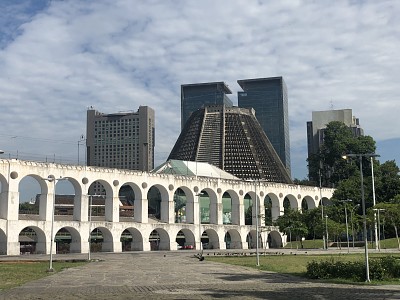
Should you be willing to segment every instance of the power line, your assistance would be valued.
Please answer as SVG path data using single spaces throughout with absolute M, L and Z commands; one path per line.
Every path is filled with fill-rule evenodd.
M 31 140 L 45 142 L 55 142 L 69 144 L 76 144 L 76 141 L 61 140 L 55 139 L 41 138 L 37 138 L 29 136 L 8 135 L 4 134 L 0 134 L 0 137 L 7 137 L 11 139 L 18 139 Z

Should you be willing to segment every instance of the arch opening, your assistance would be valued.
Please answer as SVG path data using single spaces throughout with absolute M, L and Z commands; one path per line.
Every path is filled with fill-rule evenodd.
M 223 224 L 232 224 L 232 199 L 231 195 L 227 192 L 225 192 L 222 197 L 222 202 L 223 208 L 222 212 Z
M 245 225 L 253 225 L 253 221 L 252 212 L 253 208 L 251 195 L 247 193 L 244 198 L 244 209 Z
M 178 188 L 175 192 L 173 197 L 174 201 L 175 222 L 176 223 L 186 223 L 187 221 L 187 217 L 186 213 L 187 209 L 187 198 L 185 193 L 182 188 Z

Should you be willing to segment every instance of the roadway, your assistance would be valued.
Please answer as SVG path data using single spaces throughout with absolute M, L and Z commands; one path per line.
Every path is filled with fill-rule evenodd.
M 12 289 L 0 292 L 0 300 L 27 299 L 36 300 L 43 299 L 220 299 L 353 299 L 400 299 L 400 285 L 379 286 L 371 285 L 334 284 L 316 280 L 311 280 L 248 268 L 217 263 L 207 260 L 207 256 L 216 253 L 208 249 L 205 253 L 206 260 L 200 261 L 194 257 L 195 251 L 141 252 L 107 253 L 92 253 L 93 261 L 83 266 L 74 267 Z M 0 257 L 0 261 L 25 260 L 47 260 L 49 256 L 43 255 L 10 256 Z M 75 259 L 86 259 L 85 254 L 56 254 L 54 260 Z M 279 249 L 280 254 L 294 252 L 298 254 L 318 253 L 327 251 Z M 338 250 L 332 249 L 330 253 L 347 252 L 347 249 Z M 267 250 L 272 254 L 274 250 Z

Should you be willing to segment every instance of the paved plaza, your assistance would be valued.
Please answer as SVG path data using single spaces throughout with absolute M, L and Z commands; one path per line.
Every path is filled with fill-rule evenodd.
M 68 269 L 10 290 L 0 292 L 0 300 L 19 299 L 308 299 L 400 299 L 400 286 L 350 285 L 324 283 L 320 281 L 310 280 L 247 268 L 216 263 L 209 260 L 200 261 L 194 257 L 195 252 L 189 251 L 179 252 L 136 252 L 115 254 L 93 253 L 92 257 L 94 261 L 85 265 Z M 55 259 L 79 258 L 84 259 L 84 255 L 55 255 Z M 48 259 L 45 255 L 30 257 L 36 259 Z

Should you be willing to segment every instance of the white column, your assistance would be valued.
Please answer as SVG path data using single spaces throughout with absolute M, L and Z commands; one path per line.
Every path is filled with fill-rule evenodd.
M 105 201 L 105 217 L 106 221 L 113 222 L 119 222 L 119 197 L 115 197 L 111 198 L 107 197 Z
M 136 222 L 143 223 L 148 223 L 148 199 L 146 198 L 144 199 L 135 199 L 134 202 L 134 219 Z
M 244 225 L 245 223 L 244 210 L 244 198 L 243 196 L 239 196 L 238 203 L 232 206 L 232 224 L 237 225 Z
M 175 204 L 173 200 L 171 201 L 168 199 L 164 200 L 163 198 L 161 201 L 161 221 L 170 224 L 175 223 L 175 219 L 174 221 L 175 216 L 174 212 Z M 174 198 L 169 198 L 172 199 Z
M 197 223 L 196 219 L 197 220 L 195 216 L 197 215 L 198 217 L 199 213 L 199 212 L 196 213 L 196 208 L 195 210 L 196 204 L 193 199 L 189 199 L 186 203 L 186 223 L 191 224 L 195 224 Z
M 82 221 L 84 222 L 88 221 L 89 205 L 89 197 L 86 195 L 77 195 L 74 197 L 74 201 L 73 220 L 76 221 Z
M 7 221 L 7 230 L 8 234 L 6 237 L 6 247 L 7 249 L 6 254 L 9 255 L 20 255 L 20 253 L 19 232 L 16 231 L 15 228 L 18 228 L 18 220 L 14 220 L 10 221 L 11 220 Z
M 39 209 L 39 216 L 40 220 L 52 221 L 53 206 L 53 202 L 54 200 L 53 193 L 55 192 L 52 188 L 48 188 L 48 194 L 41 194 L 40 196 Z

